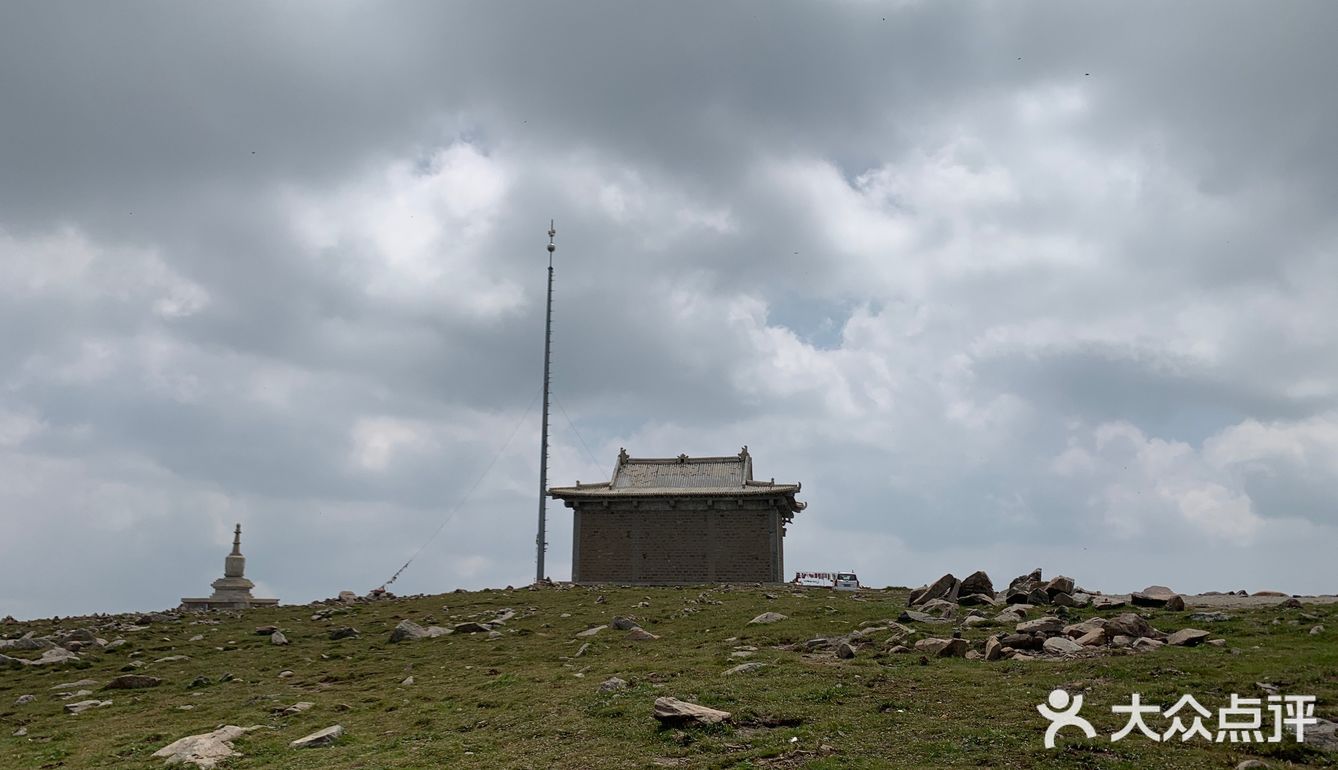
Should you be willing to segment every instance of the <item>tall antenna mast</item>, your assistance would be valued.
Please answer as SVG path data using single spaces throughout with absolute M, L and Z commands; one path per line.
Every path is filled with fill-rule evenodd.
M 538 531 L 536 539 L 537 558 L 536 563 L 536 584 L 545 580 L 546 525 L 546 485 L 548 454 L 549 400 L 550 380 L 551 328 L 553 291 L 553 255 L 556 249 L 554 239 L 556 232 L 553 220 L 550 220 L 548 252 L 549 257 L 546 314 L 543 376 L 543 391 L 538 515 Z

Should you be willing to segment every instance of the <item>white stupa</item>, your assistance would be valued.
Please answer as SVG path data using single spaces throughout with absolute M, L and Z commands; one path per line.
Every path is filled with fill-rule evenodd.
M 213 594 L 207 598 L 183 598 L 181 607 L 188 610 L 229 609 L 242 609 L 259 606 L 273 606 L 278 604 L 278 598 L 254 598 L 250 592 L 255 583 L 244 577 L 245 559 L 240 550 L 240 540 L 241 528 L 238 522 L 234 532 L 234 539 L 232 551 L 225 559 L 224 576 L 212 582 Z

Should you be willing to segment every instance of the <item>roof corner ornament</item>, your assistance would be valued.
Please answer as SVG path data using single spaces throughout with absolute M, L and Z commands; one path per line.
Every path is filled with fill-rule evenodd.
M 626 465 L 630 458 L 625 448 L 621 448 L 618 457 L 618 461 L 619 465 Z
M 678 455 L 677 459 L 679 463 L 685 463 L 689 459 L 687 454 L 683 453 L 683 454 Z
M 746 460 L 749 456 L 748 449 L 747 445 L 744 445 L 738 455 L 741 460 Z

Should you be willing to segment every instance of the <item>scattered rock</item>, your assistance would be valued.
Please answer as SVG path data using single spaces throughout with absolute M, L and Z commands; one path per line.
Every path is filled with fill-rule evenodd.
M 922 604 L 935 599 L 943 599 L 954 603 L 959 595 L 959 581 L 950 573 L 944 575 L 930 585 L 923 593 L 916 597 L 915 605 Z
M 315 748 L 330 745 L 343 735 L 344 728 L 337 724 L 293 741 L 289 744 L 291 748 Z
M 1175 631 L 1166 639 L 1166 643 L 1173 646 L 1195 646 L 1206 640 L 1210 634 L 1206 631 L 1188 628 Z
M 766 666 L 767 664 L 759 662 L 747 662 L 735 666 L 723 672 L 724 676 L 731 676 L 743 673 L 754 671 Z
M 1056 654 L 1074 654 L 1080 652 L 1084 649 L 1083 645 L 1065 637 L 1061 636 L 1055 636 L 1045 640 L 1042 646 L 1045 651 Z
M 1056 634 L 1060 632 L 1065 624 L 1058 618 L 1051 616 L 1045 616 L 1033 620 L 1021 622 L 1017 624 L 1016 629 L 1017 633 L 1027 633 Z
M 1094 608 L 1100 610 L 1116 609 L 1125 607 L 1128 604 L 1123 600 L 1112 597 L 1099 596 L 1093 599 L 1092 603 Z
M 1306 726 L 1302 734 L 1302 743 L 1309 747 L 1328 752 L 1338 752 L 1338 722 L 1332 721 L 1320 718 L 1317 724 Z M 1287 728 L 1293 738 L 1295 734 L 1294 728 Z
M 289 645 L 289 641 L 281 631 L 277 630 L 271 634 L 270 639 L 271 644 L 277 646 Z
M 1302 608 L 1302 603 L 1295 597 L 1287 599 L 1280 605 L 1285 608 L 1298 609 Z
M 70 691 L 76 690 L 84 688 L 96 686 L 99 682 L 96 680 L 87 678 L 73 682 L 55 685 L 50 687 L 49 690 Z
M 222 760 L 241 754 L 232 747 L 232 742 L 246 733 L 259 727 L 244 728 L 228 725 L 207 733 L 184 737 L 156 751 L 152 757 L 166 759 L 166 765 L 190 763 L 196 765 L 204 770 L 211 770 Z
M 21 706 L 36 701 L 36 695 L 26 694 L 18 697 L 15 702 L 15 706 Z
M 407 640 L 427 639 L 429 635 L 428 630 L 408 619 L 404 619 L 399 622 L 393 630 L 389 638 L 389 643 L 396 643 Z
M 1255 759 L 1249 759 L 1241 762 L 1235 766 L 1235 770 L 1266 770 L 1269 766 L 1263 761 Z
M 140 689 L 156 687 L 161 685 L 163 680 L 157 677 L 134 674 L 126 674 L 113 678 L 101 689 L 105 690 L 128 689 Z
M 289 716 L 303 713 L 313 708 L 315 704 L 310 702 L 298 702 L 290 706 L 285 707 L 280 706 L 273 709 L 273 713 L 280 715 Z
M 629 685 L 626 681 L 618 677 L 611 677 L 600 684 L 597 691 L 606 693 L 624 689 Z
M 1002 656 L 1002 645 L 998 637 L 990 637 L 985 643 L 984 658 L 987 661 L 994 661 L 999 660 Z
M 273 625 L 265 625 L 263 626 L 256 627 L 255 631 L 255 635 L 260 636 L 270 636 L 279 631 L 278 627 Z
M 1107 640 L 1105 628 L 1098 628 L 1079 637 L 1075 640 L 1078 645 L 1082 647 L 1094 647 L 1103 645 Z
M 1169 598 L 1165 606 L 1166 610 L 1171 611 L 1182 612 L 1187 608 L 1183 597 L 1179 595 L 1176 595 Z
M 94 708 L 98 708 L 112 705 L 113 701 L 103 701 L 93 699 L 67 704 L 64 707 L 64 711 L 69 714 L 79 714 Z
M 944 639 L 940 638 L 928 638 L 915 641 L 915 649 L 923 653 L 940 657 L 962 657 L 970 646 L 965 639 L 955 638 Z
M 856 649 L 848 642 L 843 641 L 837 645 L 835 651 L 838 658 L 845 659 L 853 659 L 856 655 Z
M 1134 638 L 1145 637 L 1152 633 L 1152 629 L 1145 619 L 1135 613 L 1124 613 L 1108 621 L 1105 627 L 1109 635 L 1126 635 Z
M 1319 624 L 1312 627 L 1309 631 L 1309 635 L 1317 635 L 1321 634 L 1325 631 L 1325 627 L 1321 624 Z
M 629 618 L 621 616 L 615 616 L 612 620 L 610 624 L 615 630 L 621 630 L 625 631 L 630 630 L 639 626 L 635 621 Z
M 1230 620 L 1231 616 L 1219 611 L 1214 611 L 1210 612 L 1199 612 L 1193 613 L 1188 616 L 1188 620 L 1199 622 L 1221 622 Z
M 577 637 L 590 637 L 609 627 L 605 625 L 601 625 L 586 629 L 576 634 Z
M 400 681 L 400 686 L 405 686 L 403 687 L 412 686 L 415 682 L 414 676 L 409 676 Z
M 456 624 L 453 628 L 454 633 L 468 634 L 481 633 L 486 633 L 493 630 L 487 623 L 471 622 Z
M 340 627 L 334 629 L 329 632 L 329 640 L 339 640 L 349 638 L 357 638 L 361 635 L 357 629 L 350 627 Z
M 669 697 L 660 697 L 655 700 L 653 716 L 662 723 L 670 725 L 715 724 L 730 720 L 732 715 L 728 712 L 719 710 Z
M 18 727 L 12 734 L 12 736 L 17 737 L 22 737 L 27 735 L 28 731 L 26 727 Z
M 949 621 L 926 613 L 908 609 L 901 612 L 898 618 L 898 622 L 944 623 Z
M 789 618 L 786 615 L 775 612 L 765 612 L 750 620 L 748 624 L 768 624 L 777 622 Z
M 643 629 L 638 626 L 629 630 L 624 639 L 632 641 L 650 641 L 659 639 L 660 637 Z

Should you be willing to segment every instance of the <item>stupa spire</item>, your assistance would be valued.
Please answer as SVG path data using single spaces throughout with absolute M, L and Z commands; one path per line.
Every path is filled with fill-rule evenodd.
M 240 547 L 241 526 L 239 522 L 235 525 L 233 545 L 231 555 L 236 556 L 241 556 Z

